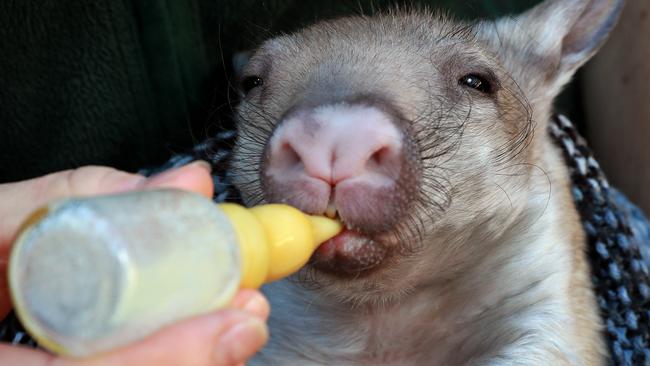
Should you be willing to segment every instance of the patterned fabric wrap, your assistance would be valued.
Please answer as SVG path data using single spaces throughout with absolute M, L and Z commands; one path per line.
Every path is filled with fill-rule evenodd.
M 569 120 L 560 114 L 552 119 L 549 132 L 563 152 L 573 181 L 572 191 L 575 203 L 581 217 L 588 240 L 587 251 L 592 270 L 592 279 L 603 321 L 610 355 L 609 366 L 625 366 L 650 365 L 650 277 L 647 264 L 650 260 L 650 223 L 641 210 L 633 204 L 621 193 L 610 187 L 600 167 L 586 143 Z M 216 202 L 239 201 L 239 195 L 230 183 L 227 164 L 235 133 L 227 130 L 196 146 L 187 153 L 173 156 L 167 163 L 160 167 L 142 170 L 141 174 L 150 175 L 200 159 L 207 161 L 212 165 Z M 8 343 L 37 346 L 25 332 L 13 313 L 0 322 L 0 340 Z
M 576 206 L 581 216 L 588 239 L 587 251 L 592 269 L 592 278 L 605 328 L 611 356 L 610 365 L 650 365 L 650 280 L 647 263 L 643 260 L 642 251 L 647 252 L 650 247 L 649 233 L 650 224 L 643 214 L 619 192 L 609 186 L 604 174 L 585 141 L 566 117 L 559 115 L 554 117 L 550 126 L 550 132 L 556 142 L 562 149 L 569 168 L 573 184 L 572 191 Z

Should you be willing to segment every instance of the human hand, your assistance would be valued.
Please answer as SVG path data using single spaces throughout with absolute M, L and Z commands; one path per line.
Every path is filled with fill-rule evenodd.
M 95 357 L 79 360 L 56 357 L 45 352 L 16 346 L 0 345 L 0 365 L 45 366 L 56 366 L 169 365 L 192 365 L 229 366 L 240 365 L 262 347 L 268 336 L 265 321 L 269 312 L 268 302 L 257 291 L 245 290 L 237 295 L 230 308 L 206 315 L 193 318 L 168 327 L 145 339 L 129 346 Z M 115 193 L 133 190 L 160 188 L 178 188 L 200 193 L 208 197 L 212 197 L 213 187 L 208 165 L 201 161 L 148 178 L 103 167 L 86 167 L 57 173 L 21 182 L 0 184 L 0 317 L 4 317 L 12 309 L 6 279 L 7 258 L 20 225 L 27 216 L 36 209 L 55 199 L 66 197 Z

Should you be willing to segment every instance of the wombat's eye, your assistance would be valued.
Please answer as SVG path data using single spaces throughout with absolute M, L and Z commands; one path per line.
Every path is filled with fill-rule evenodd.
M 241 83 L 241 87 L 244 93 L 247 94 L 253 89 L 262 85 L 263 85 L 263 79 L 258 76 L 248 76 L 244 78 L 243 79 Z
M 486 78 L 476 74 L 469 74 L 464 76 L 459 79 L 459 84 L 465 86 L 475 89 L 481 92 L 489 94 L 493 92 L 493 88 L 490 82 Z

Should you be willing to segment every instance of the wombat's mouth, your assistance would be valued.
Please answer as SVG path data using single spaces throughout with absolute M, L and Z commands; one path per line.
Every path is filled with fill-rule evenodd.
M 345 228 L 340 234 L 320 245 L 311 258 L 311 264 L 318 269 L 333 274 L 341 276 L 359 276 L 368 274 L 378 267 L 388 256 L 389 250 L 381 242 L 363 234 Z

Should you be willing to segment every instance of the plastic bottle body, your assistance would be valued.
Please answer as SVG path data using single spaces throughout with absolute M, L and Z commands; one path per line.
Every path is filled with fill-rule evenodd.
M 10 285 L 15 306 L 20 319 L 41 344 L 59 353 L 75 356 L 86 356 L 124 345 L 141 338 L 164 326 L 184 318 L 208 312 L 226 305 L 238 290 L 241 273 L 241 260 L 235 232 L 226 215 L 208 199 L 192 193 L 174 190 L 162 190 L 62 201 L 51 204 L 33 220 L 39 220 L 20 234 L 10 260 Z

